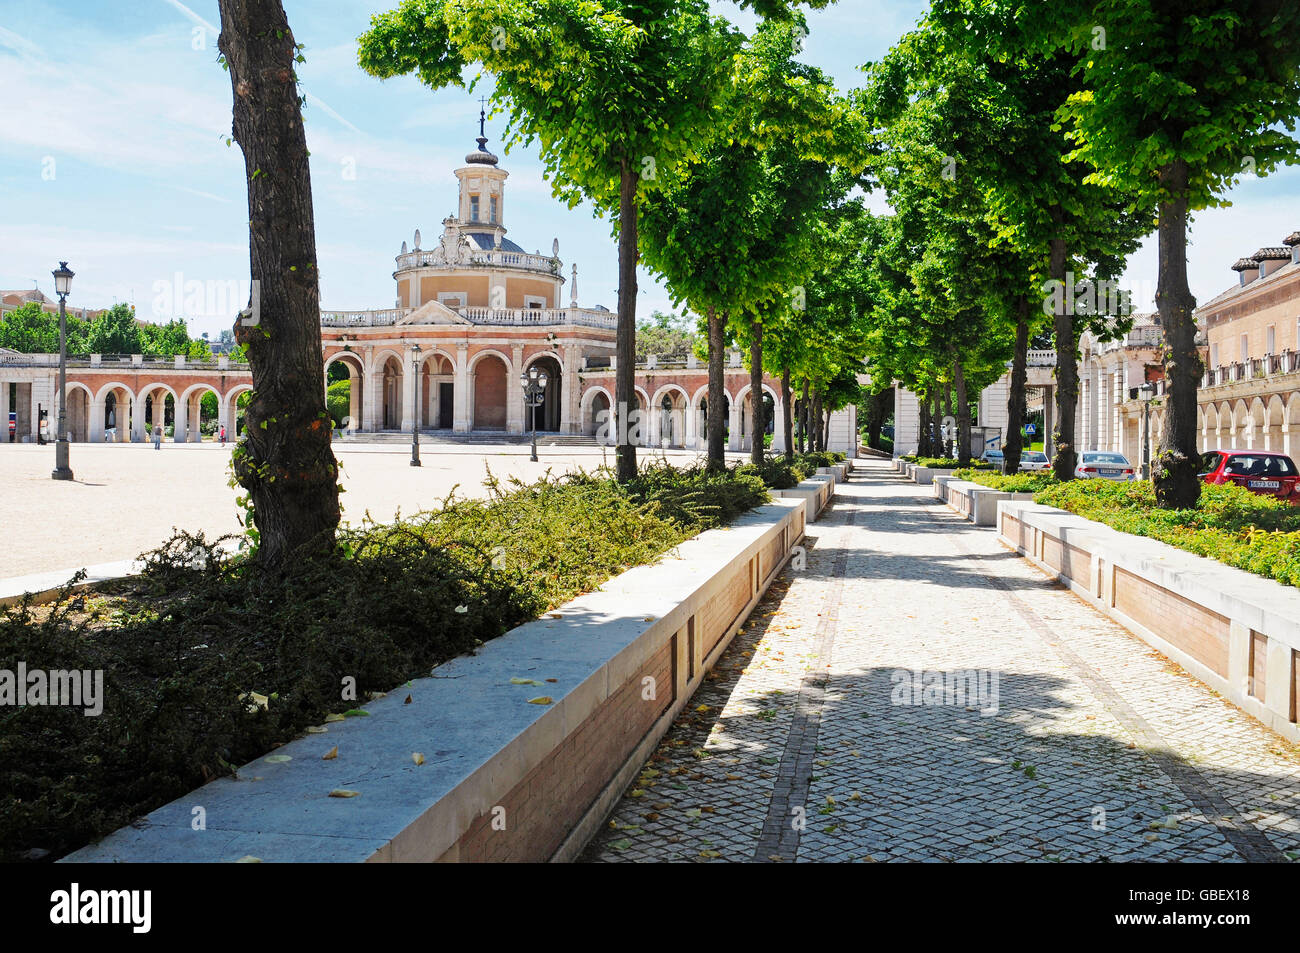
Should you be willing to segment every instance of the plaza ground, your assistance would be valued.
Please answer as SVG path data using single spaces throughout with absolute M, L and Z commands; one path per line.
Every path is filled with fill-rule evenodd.
M 130 559 L 161 544 L 174 527 L 215 536 L 240 531 L 235 489 L 229 486 L 228 464 L 233 445 L 165 443 L 159 451 L 150 444 L 72 444 L 71 461 L 76 480 L 67 483 L 51 480 L 55 447 L 0 443 L 0 580 Z M 539 436 L 539 462 L 530 462 L 528 445 L 423 445 L 421 467 L 410 467 L 410 444 L 334 443 L 334 451 L 342 466 L 344 520 L 358 523 L 367 512 L 377 521 L 389 521 L 396 515 L 434 507 L 455 488 L 459 496 L 483 496 L 487 467 L 498 478 L 538 479 L 549 469 L 557 473 L 614 463 L 613 451 L 594 447 L 548 447 L 545 436 Z M 695 451 L 640 449 L 638 461 L 664 456 L 675 463 L 690 463 L 703 456 Z
M 879 461 L 861 461 L 822 520 L 809 528 L 806 569 L 788 566 L 654 753 L 585 854 L 588 861 L 1181 861 L 1300 861 L 1300 752 L 998 543 L 994 532 L 965 522 Z M 995 693 L 954 703 L 910 691 L 913 677 L 969 671 L 997 681 Z

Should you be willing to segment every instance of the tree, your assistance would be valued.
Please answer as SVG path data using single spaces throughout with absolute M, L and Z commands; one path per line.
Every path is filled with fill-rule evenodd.
M 59 334 L 57 315 L 49 315 L 35 302 L 27 302 L 5 316 L 0 322 L 0 347 L 24 353 L 57 353 L 59 348 L 58 338 Z M 72 351 L 71 333 L 73 317 L 68 315 L 69 350 Z
M 1131 193 L 1090 179 L 1090 167 L 1077 159 L 1058 110 L 1079 84 L 1071 77 L 1074 59 L 1033 36 L 1038 27 L 1048 33 L 1057 28 L 1055 6 L 1025 8 L 1011 0 L 936 0 L 922 30 L 908 36 L 891 54 L 912 66 L 905 86 L 896 66 L 892 84 L 913 90 L 918 85 L 958 105 L 974 122 L 965 124 L 953 155 L 952 175 L 974 182 L 996 245 L 1007 245 L 1004 261 L 1013 271 L 1003 277 L 1002 287 L 1016 289 L 1009 303 L 1017 326 L 1010 414 L 1011 431 L 1023 413 L 1024 349 L 1018 345 L 1034 332 L 1039 310 L 1018 299 L 1030 280 L 1043 283 L 1042 310 L 1051 314 L 1057 355 L 1056 380 L 1057 419 L 1055 471 L 1058 479 L 1072 479 L 1076 463 L 1075 424 L 1078 396 L 1078 340 L 1086 328 L 1103 338 L 1126 330 L 1126 316 L 1079 305 L 1062 291 L 1073 287 L 1095 289 L 1097 281 L 1111 281 L 1122 272 L 1124 261 L 1150 229 L 1150 218 L 1133 210 Z M 1025 335 L 1019 334 L 1019 315 L 1026 315 Z M 1011 451 L 1020 449 L 1013 435 Z
M 636 474 L 636 452 L 628 422 L 636 401 L 634 384 L 638 206 L 681 162 L 694 156 L 710 131 L 716 99 L 725 90 L 740 34 L 710 12 L 703 0 L 406 0 L 396 10 L 372 17 L 370 29 L 360 39 L 359 60 L 362 68 L 379 78 L 414 73 L 431 88 L 462 84 L 463 69 L 476 62 L 496 78 L 492 102 L 508 110 L 507 143 L 536 141 L 556 194 L 575 206 L 584 197 L 613 219 L 618 236 L 619 264 L 616 389 L 618 409 L 617 477 L 626 481 Z M 767 0 L 765 4 L 779 11 L 784 5 Z
M 219 0 L 222 31 L 217 41 L 233 90 L 233 137 L 244 153 L 249 204 L 250 276 L 260 289 L 260 309 L 242 314 L 235 329 L 238 341 L 247 348 L 254 388 L 245 416 L 244 436 L 233 457 L 236 479 L 247 489 L 253 510 L 259 562 L 267 568 L 287 566 L 297 553 L 330 549 L 340 517 L 337 464 L 330 446 L 331 433 L 322 384 L 324 372 L 320 331 L 319 292 L 309 164 L 294 63 L 302 59 L 279 0 Z
M 1074 124 L 1068 133 L 1077 147 L 1070 157 L 1096 167 L 1089 181 L 1135 192 L 1134 206 L 1157 213 L 1159 262 L 1156 302 L 1165 339 L 1166 421 L 1153 471 L 1156 498 L 1166 508 L 1194 506 L 1200 494 L 1196 391 L 1203 371 L 1186 265 L 1187 225 L 1191 212 L 1227 204 L 1221 194 L 1246 174 L 1261 175 L 1300 158 L 1300 143 L 1291 134 L 1300 115 L 1300 32 L 1293 0 L 1185 0 L 1100 0 L 1053 9 L 1057 23 L 1034 23 L 1044 41 L 1061 42 L 1063 22 L 1070 26 L 1063 45 L 1076 56 L 1082 87 L 1073 93 L 1060 112 Z
M 87 324 L 85 345 L 89 353 L 108 354 L 138 354 L 144 352 L 142 330 L 136 320 L 133 308 L 129 304 L 118 303 L 103 312 Z M 57 351 L 57 340 L 53 350 Z
M 764 399 L 762 388 L 764 336 L 794 306 L 803 309 L 803 281 L 813 266 L 812 242 L 834 163 L 860 160 L 861 124 L 822 72 L 793 60 L 806 33 L 801 15 L 788 20 L 764 22 L 737 57 L 731 93 L 719 104 L 720 126 L 697 160 L 686 165 L 642 208 L 641 249 L 647 263 L 664 276 L 675 297 L 706 318 L 709 333 L 708 464 L 716 470 L 724 465 L 722 439 L 723 373 L 724 347 L 729 336 L 748 352 L 753 426 L 751 457 L 757 463 L 763 457 Z

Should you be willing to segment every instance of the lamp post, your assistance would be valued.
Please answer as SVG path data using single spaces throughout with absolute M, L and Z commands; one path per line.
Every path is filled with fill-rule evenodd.
M 530 461 L 538 462 L 536 439 L 536 409 L 543 404 L 548 377 L 545 371 L 534 365 L 526 372 L 520 374 L 520 382 L 524 392 L 526 406 L 533 411 L 531 415 L 532 423 L 531 431 L 532 435 Z
M 1141 479 L 1150 479 L 1150 406 L 1155 394 L 1155 387 L 1152 383 L 1148 382 L 1141 385 L 1138 389 L 1143 405 L 1143 455 L 1141 469 Z
M 73 480 L 73 473 L 69 465 L 69 446 L 66 427 L 66 380 L 67 360 L 66 337 L 66 297 L 70 292 L 71 281 L 75 273 L 68 269 L 66 261 L 61 261 L 59 268 L 52 273 L 55 281 L 55 289 L 59 299 L 60 361 L 59 365 L 58 426 L 56 446 L 56 466 L 52 473 L 52 478 L 56 480 Z
M 421 350 L 419 343 L 413 343 L 412 348 L 412 359 L 414 390 L 414 402 L 412 440 L 412 451 L 410 466 L 417 467 L 421 466 L 419 451 L 418 433 L 420 424 L 421 383 L 419 375 L 419 357 Z

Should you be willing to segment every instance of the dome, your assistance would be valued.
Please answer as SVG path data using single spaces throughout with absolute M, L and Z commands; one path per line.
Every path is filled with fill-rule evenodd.
M 489 232 L 466 232 L 464 233 L 480 250 L 492 250 L 495 246 L 495 236 Z M 524 253 L 524 249 L 509 239 L 502 237 L 500 246 L 502 250 L 513 252 Z

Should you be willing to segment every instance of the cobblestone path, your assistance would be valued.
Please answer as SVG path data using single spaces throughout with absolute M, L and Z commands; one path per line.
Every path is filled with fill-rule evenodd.
M 583 855 L 586 861 L 1258 861 L 1300 861 L 1300 752 L 996 542 L 994 531 L 967 523 L 881 462 L 868 461 L 837 492 L 833 507 L 809 531 L 806 569 L 786 568 Z

